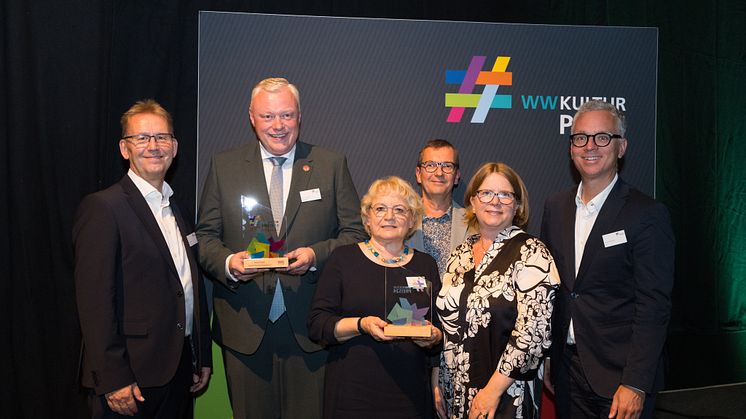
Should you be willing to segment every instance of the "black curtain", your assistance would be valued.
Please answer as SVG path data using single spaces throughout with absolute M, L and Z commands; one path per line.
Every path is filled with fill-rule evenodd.
M 681 387 L 746 380 L 746 216 L 746 173 L 743 162 L 746 156 L 746 7 L 742 1 L 683 1 L 668 5 L 645 1 L 529 0 L 521 2 L 420 0 L 361 2 L 325 1 L 69 0 L 3 0 L 0 11 L 0 222 L 8 231 L 0 241 L 0 261 L 6 272 L 0 279 L 0 305 L 5 321 L 1 329 L 7 351 L 4 391 L 0 391 L 0 415 L 13 418 L 87 417 L 85 398 L 76 381 L 80 336 L 75 310 L 70 232 L 73 214 L 81 197 L 116 182 L 127 168 L 118 153 L 119 117 L 135 100 L 152 96 L 173 113 L 180 152 L 168 178 L 184 207 L 191 209 L 195 196 L 198 10 L 502 22 L 651 26 L 660 27 L 659 53 L 657 194 L 671 209 L 678 241 L 674 310 L 669 349 L 671 356 L 670 386 Z M 603 74 L 604 63 L 591 63 Z M 256 59 L 261 59 L 261 45 L 256 45 Z

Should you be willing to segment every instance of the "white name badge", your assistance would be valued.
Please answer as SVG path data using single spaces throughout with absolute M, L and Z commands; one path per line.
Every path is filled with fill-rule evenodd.
M 624 230 L 620 230 L 615 232 L 609 233 L 602 236 L 603 241 L 606 248 L 622 244 L 627 243 L 627 239 Z
M 197 244 L 198 242 L 197 238 L 195 233 L 194 232 L 187 235 L 187 240 L 190 247 L 191 247 Z
M 314 189 L 312 189 L 301 191 L 300 190 L 300 194 L 301 202 L 306 202 L 318 200 L 321 200 L 321 195 L 319 187 Z
M 427 287 L 427 282 L 424 276 L 419 276 L 409 277 L 409 276 L 405 278 L 409 287 L 417 290 L 420 291 Z

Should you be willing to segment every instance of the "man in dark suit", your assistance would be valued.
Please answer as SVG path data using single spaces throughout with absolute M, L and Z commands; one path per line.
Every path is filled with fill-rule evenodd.
M 164 178 L 177 152 L 178 143 L 173 134 L 171 115 L 154 100 L 136 102 L 121 118 L 123 134 L 119 144 L 121 154 L 130 164 L 129 171 L 117 184 L 83 198 L 74 220 L 75 276 L 77 304 L 83 339 L 82 384 L 90 389 L 89 402 L 94 418 L 113 418 L 121 415 L 148 418 L 191 418 L 193 400 L 190 394 L 199 391 L 208 383 L 211 367 L 210 336 L 206 300 L 197 260 L 195 235 L 190 224 L 170 198 L 173 192 Z
M 313 145 L 297 141 L 301 117 L 299 95 L 294 85 L 281 78 L 270 78 L 260 82 L 252 91 L 249 117 L 258 140 L 234 150 L 215 155 L 202 194 L 197 232 L 200 243 L 200 261 L 215 281 L 213 334 L 222 347 L 234 418 L 320 418 L 326 351 L 309 340 L 306 323 L 319 272 L 334 247 L 364 239 L 359 202 L 344 156 Z M 275 269 L 244 268 L 243 260 L 250 257 L 245 250 L 251 239 L 249 215 L 255 208 L 269 208 L 277 236 L 286 240 L 290 263 L 287 268 Z
M 674 239 L 668 213 L 664 206 L 624 182 L 618 175 L 618 163 L 627 149 L 624 115 L 612 105 L 599 101 L 588 101 L 580 108 L 574 118 L 570 144 L 570 156 L 582 179 L 578 187 L 550 198 L 545 205 L 541 236 L 553 255 L 563 283 L 556 297 L 553 321 L 553 344 L 551 354 L 551 381 L 556 391 L 559 418 L 623 418 L 652 417 L 655 395 L 662 387 L 662 354 L 670 313 L 670 295 L 673 281 Z

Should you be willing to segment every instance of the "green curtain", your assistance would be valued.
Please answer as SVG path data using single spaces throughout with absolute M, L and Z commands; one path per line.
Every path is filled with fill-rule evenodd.
M 670 361 L 666 387 L 677 388 L 746 381 L 746 2 L 741 0 L 719 1 L 687 1 L 672 2 L 648 1 L 576 1 L 550 2 L 545 11 L 553 23 L 625 26 L 649 26 L 659 28 L 659 47 L 656 196 L 670 208 L 677 238 L 676 267 L 671 326 L 667 348 Z

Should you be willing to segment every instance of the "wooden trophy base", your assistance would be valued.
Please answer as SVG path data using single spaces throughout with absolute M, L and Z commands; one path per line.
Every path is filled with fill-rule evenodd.
M 426 338 L 431 337 L 431 327 L 428 325 L 416 326 L 418 325 L 394 325 L 390 324 L 384 327 L 384 335 L 394 337 L 421 337 Z
M 277 258 L 266 258 L 244 259 L 243 262 L 244 268 L 262 269 L 277 268 L 283 268 L 288 267 L 289 261 L 287 257 L 279 257 Z

